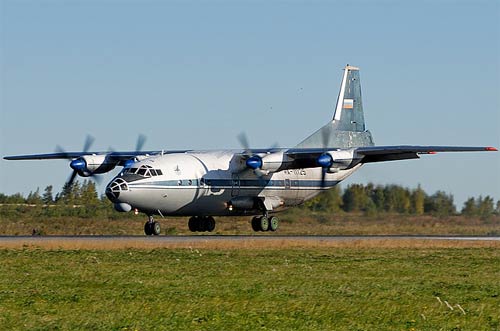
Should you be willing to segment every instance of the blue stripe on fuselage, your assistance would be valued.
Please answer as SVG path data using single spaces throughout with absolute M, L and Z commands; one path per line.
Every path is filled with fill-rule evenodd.
M 243 179 L 239 180 L 223 179 L 206 179 L 205 181 L 208 188 L 230 188 L 234 187 L 247 188 L 269 188 L 278 189 L 285 188 L 285 180 L 253 179 Z M 185 188 L 194 187 L 199 187 L 199 179 L 183 179 L 181 180 L 171 180 L 147 182 L 138 183 L 138 182 L 129 183 L 129 187 L 143 187 L 147 186 L 168 187 L 181 187 Z M 323 186 L 321 180 L 290 180 L 290 188 L 321 188 L 325 187 L 329 188 L 337 185 L 340 181 L 325 181 Z M 191 180 L 191 184 L 187 184 L 190 182 Z

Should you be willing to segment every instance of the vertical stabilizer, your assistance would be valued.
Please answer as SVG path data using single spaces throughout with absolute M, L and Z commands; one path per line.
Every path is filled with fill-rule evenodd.
M 340 89 L 336 104 L 334 115 L 332 120 L 295 147 L 300 148 L 345 148 L 365 146 L 373 146 L 373 141 L 370 132 L 365 130 L 365 126 L 362 101 L 359 68 L 347 65 L 344 70 Z
M 363 111 L 359 73 L 359 68 L 347 65 L 344 69 L 344 73 L 340 90 L 336 105 L 333 121 L 337 130 L 362 132 L 365 131 L 365 127 Z

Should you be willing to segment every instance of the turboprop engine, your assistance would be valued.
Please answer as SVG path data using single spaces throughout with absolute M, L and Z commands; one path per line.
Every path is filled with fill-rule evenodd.
M 320 155 L 317 159 L 317 164 L 329 172 L 336 172 L 340 170 L 344 170 L 352 168 L 356 165 L 361 161 L 361 157 L 359 157 L 355 154 L 354 150 L 339 150 L 335 151 L 328 151 Z
M 294 161 L 282 152 L 274 152 L 262 156 L 260 155 L 254 155 L 246 160 L 246 166 L 251 169 L 253 169 L 255 174 L 259 176 L 267 175 L 278 171 L 286 167 L 286 165 Z
M 83 177 L 87 177 L 91 176 L 95 174 L 100 174 L 108 172 L 114 169 L 117 165 L 117 161 L 111 160 L 108 155 L 85 155 L 71 161 L 70 166 L 73 170 Z

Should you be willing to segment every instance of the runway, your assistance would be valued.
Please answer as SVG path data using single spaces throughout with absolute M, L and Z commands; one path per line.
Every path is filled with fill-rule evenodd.
M 395 247 L 500 247 L 500 236 L 437 236 L 415 235 L 370 235 L 334 236 L 272 235 L 195 235 L 191 236 L 61 236 L 0 236 L 0 248 L 29 248 L 33 247 L 49 249 L 113 249 L 144 248 L 148 249 L 161 248 L 199 248 L 216 249 L 259 248 L 287 248 L 344 247 Z

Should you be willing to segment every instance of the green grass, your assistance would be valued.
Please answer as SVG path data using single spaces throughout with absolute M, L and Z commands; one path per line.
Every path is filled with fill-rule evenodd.
M 309 212 L 302 209 L 296 208 L 277 215 L 281 221 L 277 234 L 363 235 L 372 234 L 414 234 L 437 235 L 500 235 L 500 216 L 494 216 L 484 219 L 459 216 L 439 217 L 426 215 L 420 216 L 393 214 L 383 214 L 368 216 L 357 213 L 343 213 Z M 98 218 L 60 217 L 36 216 L 35 211 L 26 207 L 20 209 L 30 212 L 21 212 L 16 216 L 1 215 L 8 208 L 0 206 L 0 235 L 31 235 L 33 230 L 42 235 L 144 235 L 145 215 L 121 214 L 117 219 Z M 250 223 L 251 217 L 216 217 L 217 224 L 214 234 L 254 234 Z M 164 219 L 159 216 L 155 219 L 161 223 L 162 234 L 175 235 L 194 234 L 189 231 L 187 224 L 188 217 L 169 217 Z
M 0 325 L 3 330 L 150 330 L 154 329 L 165 330 L 500 330 L 500 250 L 495 248 L 403 249 L 388 249 L 344 248 L 340 249 L 194 250 L 153 250 L 73 251 L 32 249 L 18 250 L 0 250 Z M 446 300 L 454 309 L 447 308 Z M 465 310 L 463 314 L 457 304 Z

